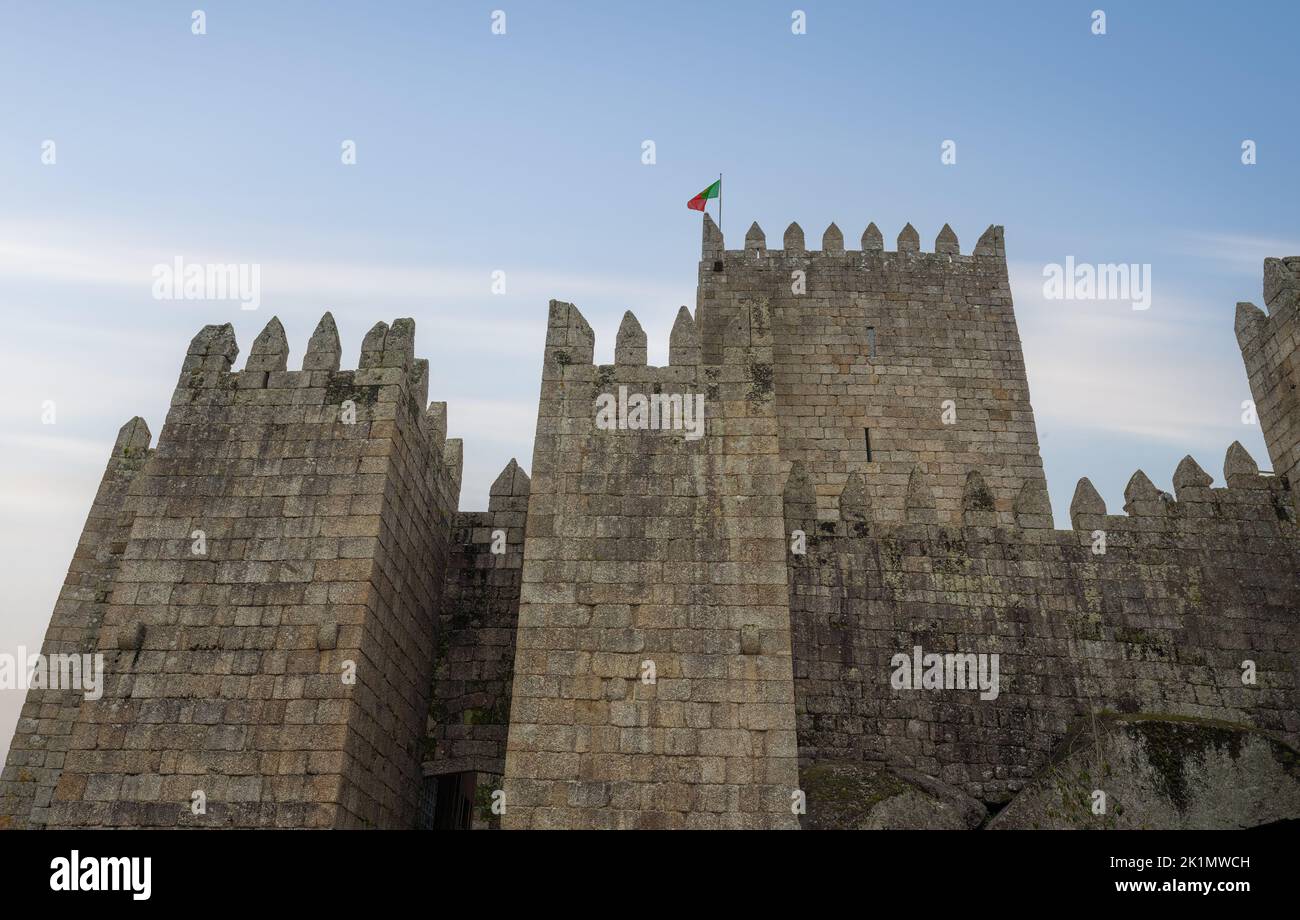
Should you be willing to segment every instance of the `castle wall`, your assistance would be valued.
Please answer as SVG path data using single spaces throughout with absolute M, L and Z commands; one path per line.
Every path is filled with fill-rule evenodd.
M 776 418 L 770 383 L 770 318 L 761 304 L 736 319 L 717 363 L 701 364 L 699 339 L 689 313 L 682 309 L 670 345 L 670 367 L 646 367 L 646 337 L 630 313 L 619 332 L 614 365 L 594 367 L 592 330 L 573 306 L 552 301 L 532 473 L 505 782 L 504 827 L 793 827 L 791 797 L 797 782 L 789 624 Z M 624 385 L 630 394 L 705 394 L 705 435 L 689 441 L 681 430 L 600 430 L 594 422 L 597 398 Z
M 998 526 L 986 505 L 968 502 L 964 527 L 927 524 L 877 525 L 860 488 L 846 490 L 839 520 L 812 522 L 811 490 L 797 470 L 787 494 L 788 527 L 809 529 L 808 554 L 790 557 L 791 600 L 801 763 L 866 760 L 899 763 L 940 778 L 983 800 L 1004 801 L 1040 769 L 1077 718 L 1102 709 L 1227 720 L 1262 728 L 1294 743 L 1300 735 L 1300 534 L 1288 509 L 1291 499 L 1279 477 L 1262 477 L 1238 444 L 1229 451 L 1226 489 L 1209 489 L 1210 478 L 1188 458 L 1176 473 L 1177 501 L 1158 492 L 1141 472 L 1127 489 L 1126 515 L 1108 515 L 1087 479 L 1076 494 L 1071 532 L 1045 529 L 1036 515 L 1025 514 L 1020 526 Z M 1000 661 L 1000 694 L 988 701 L 972 690 L 896 688 L 891 682 L 896 654 L 911 656 L 915 645 L 930 653 L 997 653 Z M 1242 683 L 1245 661 L 1254 662 L 1256 683 Z M 1093 552 L 1103 532 L 1105 554 Z
M 150 433 L 144 421 L 137 416 L 120 429 L 55 606 L 40 652 L 43 656 L 95 654 L 105 608 L 133 521 L 133 510 L 127 499 L 131 484 L 150 456 Z M 72 741 L 73 728 L 85 691 L 77 688 L 29 689 L 0 780 L 0 828 L 42 827 L 48 823 L 50 804 Z
M 275 319 L 256 340 L 244 371 L 230 371 L 237 349 L 230 326 L 207 326 L 192 343 L 156 451 L 129 484 L 133 521 L 107 596 L 98 643 L 108 670 L 103 700 L 81 702 L 50 812 L 50 826 L 354 827 L 414 825 L 420 779 L 418 746 L 429 705 L 435 630 L 451 519 L 459 491 L 459 442 L 445 442 L 445 406 L 423 410 L 429 368 L 413 357 L 414 323 L 378 324 L 364 340 L 359 370 L 340 372 L 338 338 L 328 314 L 311 340 L 302 371 L 286 371 L 287 345 Z M 207 798 L 204 814 L 191 810 L 195 790 Z
M 955 234 L 945 226 L 932 252 L 921 252 L 917 233 L 909 224 L 899 236 L 896 252 L 886 252 L 874 223 L 863 234 L 861 251 L 845 251 L 842 232 L 832 223 L 819 250 L 809 251 L 797 223 L 786 231 L 783 250 L 769 250 L 757 224 L 750 228 L 743 250 L 725 250 L 721 234 L 706 215 L 697 302 L 706 360 L 715 357 L 730 319 L 748 304 L 761 303 L 771 312 L 774 349 L 774 377 L 782 459 L 801 462 L 814 478 L 822 510 L 829 513 L 850 473 L 862 473 L 881 522 L 901 522 L 909 476 L 918 463 L 932 487 L 939 522 L 959 522 L 963 484 L 968 471 L 979 466 L 995 497 L 999 522 L 1012 523 L 1012 502 L 1024 487 L 1045 495 L 1046 487 L 1007 274 L 1002 228 L 990 227 L 970 255 L 961 255 Z
M 833 224 L 815 253 L 792 224 L 781 251 L 769 251 L 758 227 L 732 252 L 706 215 L 697 315 L 678 313 L 667 367 L 647 367 L 645 334 L 629 312 L 617 336 L 614 365 L 594 366 L 594 333 L 573 305 L 551 302 L 531 482 L 512 460 L 492 487 L 487 511 L 458 513 L 460 442 L 446 439 L 446 405 L 427 402 L 428 363 L 414 359 L 414 323 L 376 324 L 363 343 L 357 371 L 341 371 L 338 337 L 328 313 L 312 337 L 301 371 L 288 371 L 285 333 L 273 318 L 238 373 L 232 327 L 208 326 L 192 342 L 156 449 L 139 418 L 122 428 L 57 603 L 42 651 L 104 655 L 104 697 L 88 701 L 81 690 L 30 690 L 0 783 L 0 827 L 410 827 L 427 821 L 429 783 L 446 785 L 456 815 L 495 825 L 479 798 L 504 775 L 504 827 L 793 828 L 799 766 L 839 761 L 899 763 L 990 802 L 1005 801 L 1044 766 L 1067 733 L 1100 710 L 1247 724 L 1293 745 L 1300 741 L 1300 480 L 1299 259 L 1266 261 L 1263 310 L 1240 303 L 1235 327 L 1275 473 L 1264 475 L 1239 443 L 1228 449 L 1221 489 L 1189 456 L 1173 475 L 1176 499 L 1135 473 L 1114 516 L 1085 478 L 1071 506 L 1072 530 L 1053 529 L 1007 280 L 1001 228 L 991 227 L 968 256 L 947 227 L 927 254 L 909 225 L 889 253 L 873 225 L 852 253 Z M 997 695 L 981 699 L 979 688 L 899 686 L 897 659 L 926 654 L 998 656 Z M 600 399 L 703 397 L 703 431 L 597 424 Z
M 424 766 L 425 776 L 471 771 L 499 777 L 504 771 L 530 480 L 513 459 L 491 487 L 488 512 L 459 512 L 453 534 L 436 660 L 432 707 L 429 719 Z M 500 552 L 494 552 L 498 533 Z

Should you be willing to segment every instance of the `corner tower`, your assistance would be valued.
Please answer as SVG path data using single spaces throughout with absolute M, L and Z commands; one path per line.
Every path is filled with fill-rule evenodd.
M 1297 390 L 1300 377 L 1300 255 L 1283 259 L 1267 258 L 1264 264 L 1264 296 L 1267 314 L 1251 303 L 1238 303 L 1235 327 L 1256 408 L 1275 474 L 1286 478 L 1294 496 L 1300 475 L 1300 394 Z
M 416 825 L 421 773 L 419 742 L 425 731 L 451 521 L 460 491 L 461 443 L 446 437 L 446 404 L 427 404 L 429 363 L 415 358 L 413 320 L 379 323 L 365 336 L 357 370 L 340 370 L 340 339 L 328 313 L 312 335 L 300 370 L 288 370 L 286 332 L 274 317 L 254 342 L 243 370 L 232 370 L 239 351 L 231 324 L 206 326 L 191 342 L 156 448 L 142 420 L 130 421 L 119 437 L 44 641 L 45 652 L 98 654 L 103 662 L 102 694 L 40 689 L 29 693 L 0 783 L 0 827 L 412 827 Z

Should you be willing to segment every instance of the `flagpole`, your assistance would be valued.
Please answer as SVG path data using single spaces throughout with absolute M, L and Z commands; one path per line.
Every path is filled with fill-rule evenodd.
M 722 226 L 722 201 L 721 197 L 722 193 L 721 189 L 722 185 L 722 174 L 720 171 L 719 176 L 718 201 L 719 201 L 719 231 L 720 235 L 723 235 Z

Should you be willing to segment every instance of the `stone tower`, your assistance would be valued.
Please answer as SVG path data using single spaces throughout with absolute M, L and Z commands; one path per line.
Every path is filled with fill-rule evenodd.
M 1275 474 L 1285 478 L 1291 485 L 1293 495 L 1300 496 L 1300 410 L 1300 289 L 1300 256 L 1285 259 L 1269 258 L 1264 262 L 1264 298 L 1267 314 L 1251 303 L 1238 303 L 1235 327 L 1252 393 Z
M 613 365 L 593 366 L 594 334 L 575 306 L 551 302 L 525 541 L 510 728 L 505 767 L 506 827 L 793 828 L 791 796 L 797 786 L 794 696 L 782 510 L 782 470 L 772 379 L 771 317 L 765 304 L 755 302 L 734 316 L 711 357 L 704 356 L 695 323 L 683 307 L 672 330 L 669 367 L 648 367 L 646 336 L 630 312 L 619 329 Z M 685 427 L 638 427 L 629 410 L 627 424 L 599 425 L 595 410 L 602 398 L 631 406 L 639 400 L 659 402 L 660 421 L 703 406 L 703 428 L 692 438 Z
M 140 419 L 122 429 L 47 634 L 44 650 L 102 653 L 107 677 L 101 699 L 85 699 L 78 689 L 33 691 L 26 701 L 0 786 L 0 814 L 10 826 L 413 827 L 420 788 L 420 740 L 427 718 L 450 520 L 459 498 L 460 442 L 446 440 L 446 404 L 426 404 L 429 364 L 414 357 L 414 322 L 378 323 L 365 338 L 357 371 L 342 371 L 335 321 L 326 313 L 311 339 L 300 370 L 288 370 L 285 334 L 276 318 L 257 337 L 243 371 L 231 370 L 238 350 L 231 325 L 205 327 L 192 341 L 156 448 Z
M 861 251 L 846 251 L 842 231 L 832 223 L 823 234 L 821 250 L 809 250 L 797 223 L 786 229 L 782 249 L 770 250 L 757 223 L 746 234 L 743 250 L 727 250 L 713 221 L 705 216 L 697 305 L 706 361 L 714 357 L 735 314 L 759 303 L 772 317 L 773 370 L 781 459 L 800 463 L 815 480 L 820 508 L 829 512 L 851 474 L 860 474 L 881 522 L 902 521 L 909 484 L 925 485 L 932 493 L 939 522 L 958 522 L 966 476 L 978 466 L 995 496 L 997 520 L 1010 524 L 1016 496 L 1046 507 L 1046 487 L 1007 273 L 1002 227 L 990 226 L 969 255 L 961 255 L 957 235 L 945 224 L 931 252 L 922 252 L 917 232 L 909 223 L 898 236 L 896 252 L 885 251 L 881 232 L 871 223 L 861 237 Z

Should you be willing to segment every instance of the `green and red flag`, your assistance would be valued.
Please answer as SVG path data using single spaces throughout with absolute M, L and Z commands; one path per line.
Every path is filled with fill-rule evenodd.
M 705 210 L 707 200 L 718 198 L 720 193 L 720 185 L 721 179 L 719 179 L 688 201 L 687 206 L 691 209 L 701 211 Z

